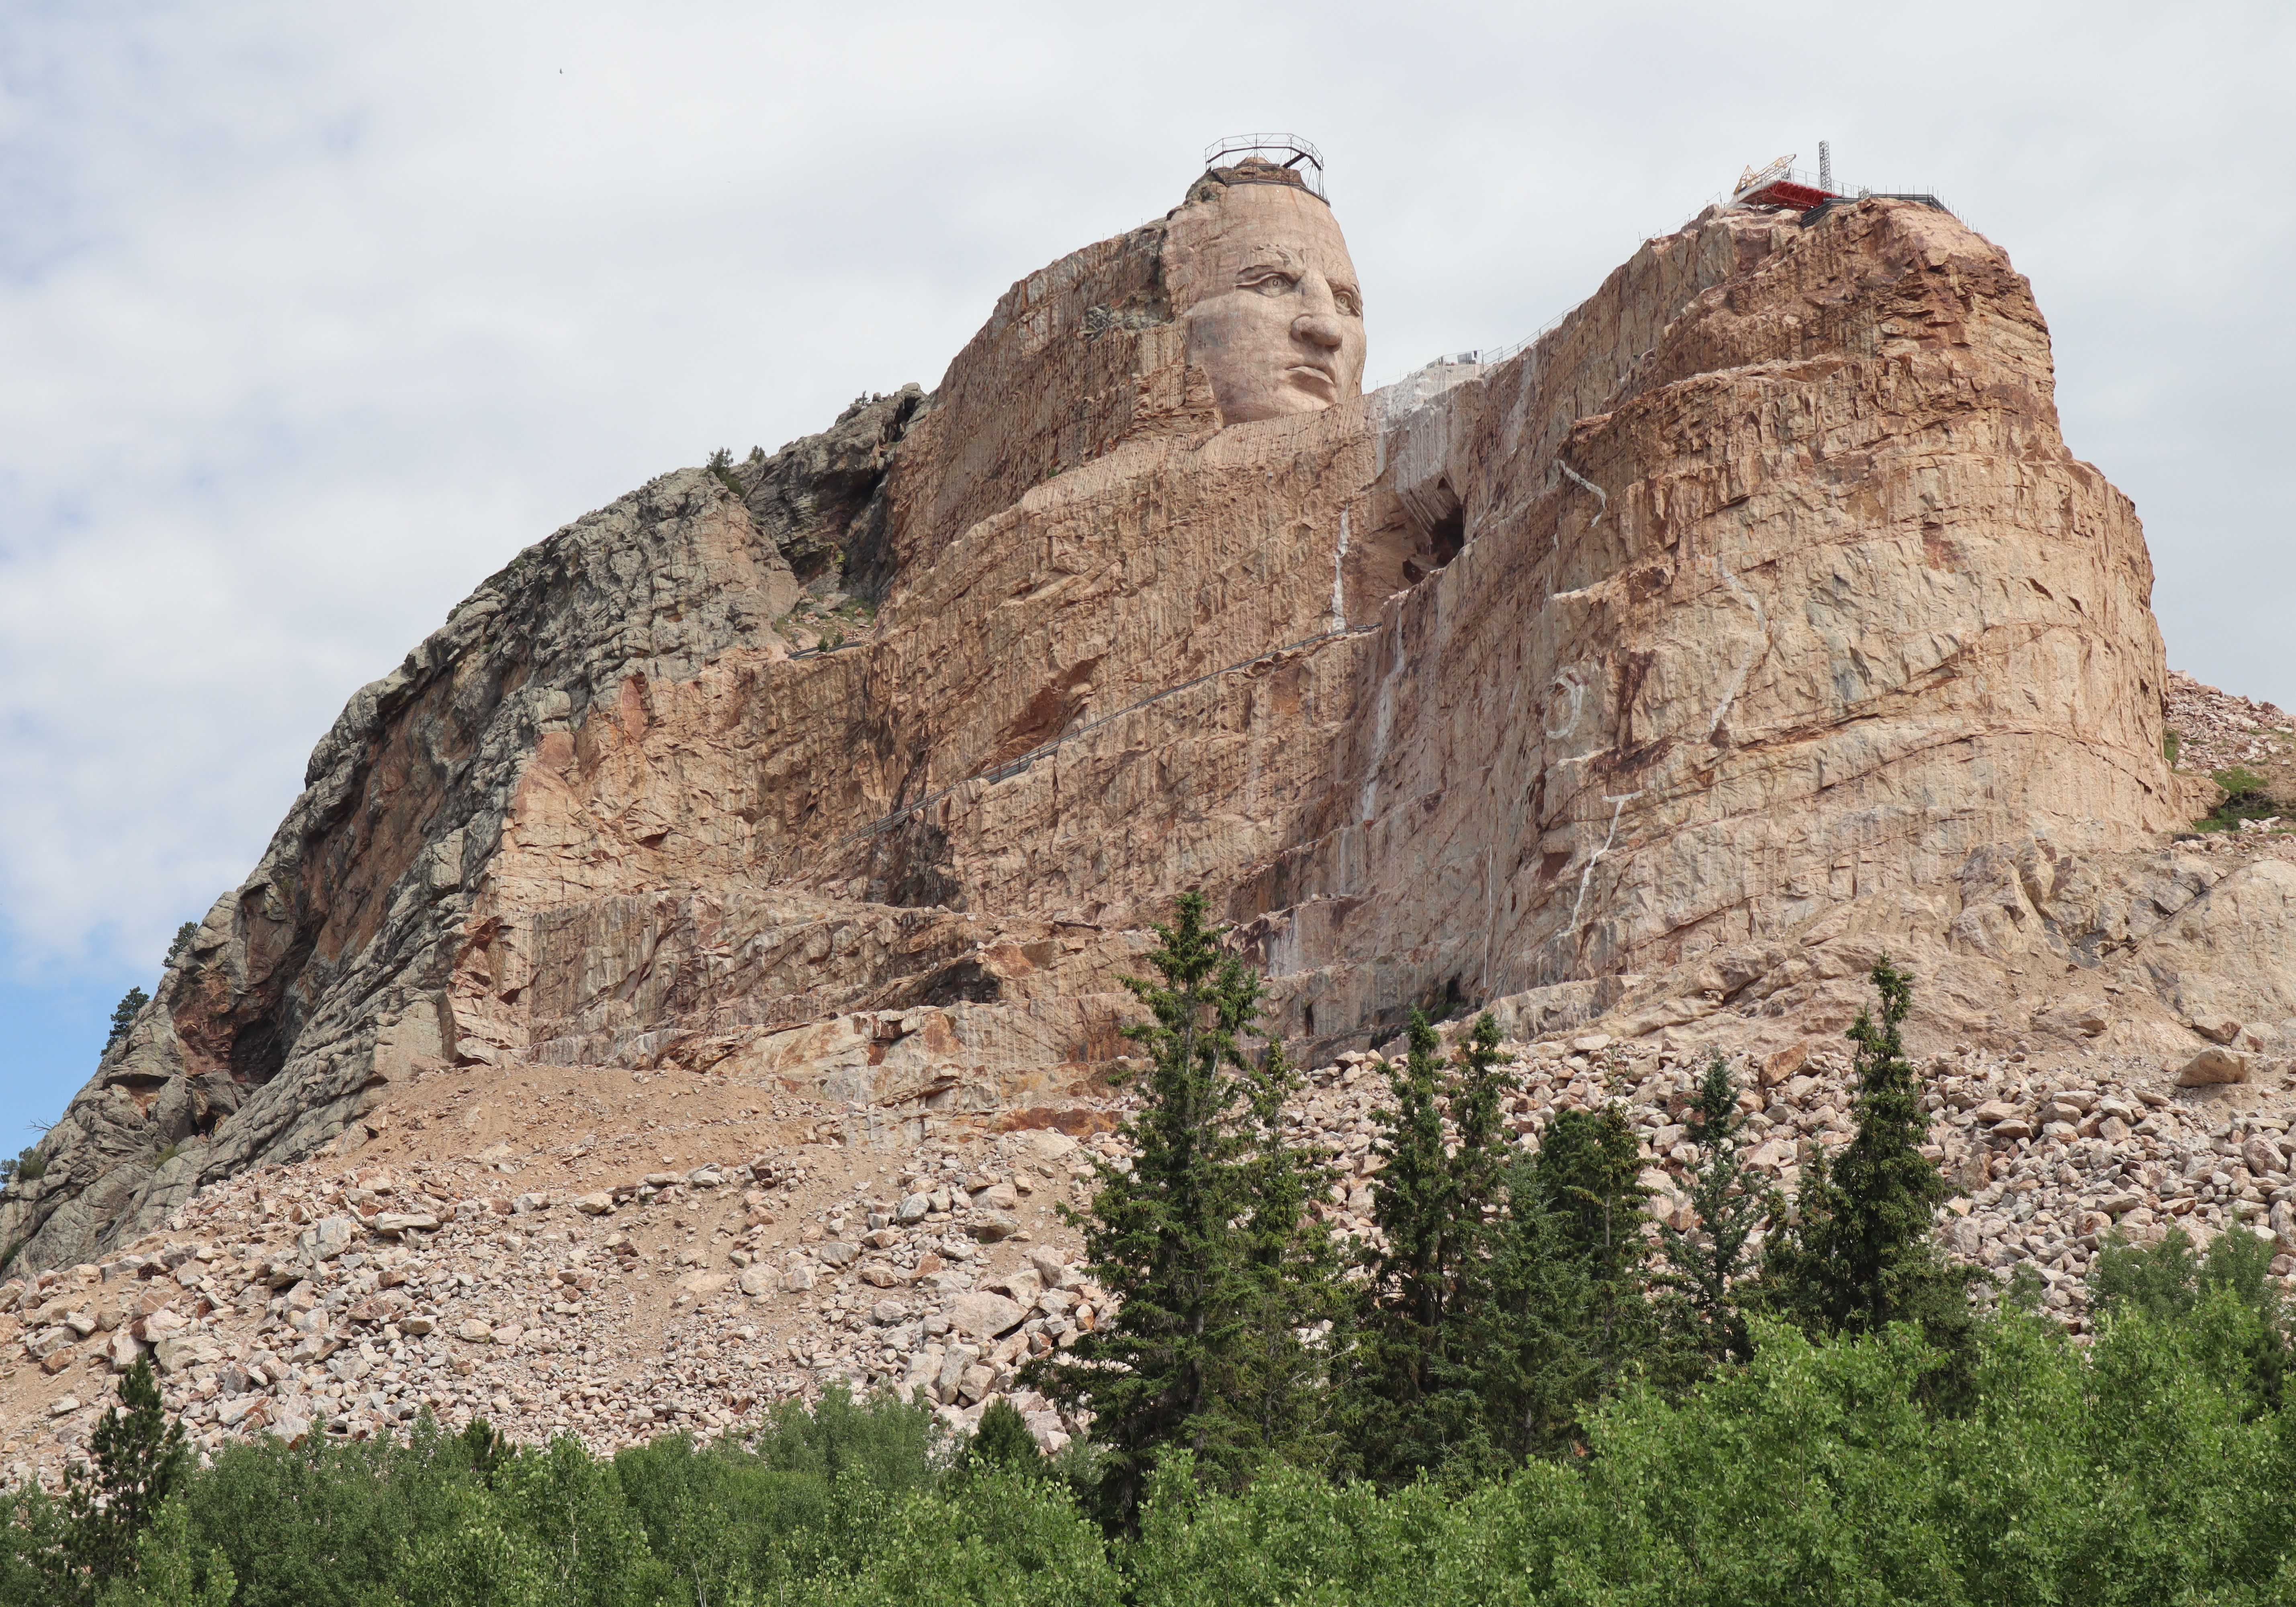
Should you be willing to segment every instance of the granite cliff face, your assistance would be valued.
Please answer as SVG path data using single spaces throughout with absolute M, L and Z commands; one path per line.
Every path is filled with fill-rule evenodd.
M 1270 974 L 1276 1022 L 1312 1056 L 1383 1036 L 1411 1005 L 1495 1002 L 1521 1037 L 1597 1021 L 1625 1037 L 1721 1030 L 1765 1053 L 1846 1020 L 1859 972 L 1885 945 L 1925 975 L 1923 1031 L 2007 1047 L 2036 1034 L 2170 1057 L 2210 1036 L 2268 1054 L 2296 1047 L 2287 865 L 2202 864 L 2162 841 L 2209 800 L 2162 760 L 2164 666 L 2143 537 L 2130 505 L 2059 439 L 2046 324 L 2003 253 L 1941 211 L 1874 199 L 1813 223 L 1712 212 L 1645 246 L 1552 332 L 1500 365 L 1441 368 L 1322 411 L 1225 427 L 1169 305 L 1169 221 L 1085 249 L 1014 285 L 936 389 L 859 402 L 829 431 L 730 471 L 674 471 L 525 552 L 337 720 L 261 865 L 214 908 L 146 1011 L 43 1145 L 48 1173 L 0 1201 L 0 1234 L 33 1269 L 78 1261 L 165 1220 L 204 1185 L 364 1139 L 412 1078 L 458 1068 L 673 1068 L 804 1094 L 849 1142 L 913 1142 L 949 1123 L 1040 1127 L 1101 1089 L 1128 1004 L 1118 984 L 1178 889 L 1210 890 Z M 2075 972 L 2117 978 L 2104 1025 L 2057 1019 Z

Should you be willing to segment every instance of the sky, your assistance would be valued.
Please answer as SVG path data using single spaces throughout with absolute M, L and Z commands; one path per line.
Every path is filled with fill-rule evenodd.
M 2029 275 L 2054 332 L 2066 439 L 2135 499 L 2148 532 L 2170 663 L 2221 686 L 2296 707 L 2290 373 L 2296 6 L 1935 0 L 1916 10 L 1833 4 L 1043 5 L 597 4 L 12 3 L 0 11 L 0 1153 L 29 1142 L 92 1070 L 119 994 L 154 982 L 169 935 L 246 876 L 296 792 L 308 753 L 357 686 L 385 673 L 476 584 L 522 547 L 666 470 L 815 431 L 857 394 L 934 381 L 1008 284 L 1051 259 L 1176 205 L 1211 140 L 1243 130 L 1293 130 L 1316 142 L 1365 290 L 1374 383 L 1448 350 L 1514 341 L 1579 301 L 1646 236 L 1677 226 L 1748 166 L 1827 140 L 1844 184 L 1937 193 Z

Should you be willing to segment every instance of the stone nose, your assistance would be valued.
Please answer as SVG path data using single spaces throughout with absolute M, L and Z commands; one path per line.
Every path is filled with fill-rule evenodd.
M 1343 343 L 1345 334 L 1337 318 L 1337 302 L 1327 279 L 1319 272 L 1309 268 L 1299 281 L 1299 291 L 1308 308 L 1294 319 L 1291 329 L 1294 336 L 1330 350 L 1337 350 Z

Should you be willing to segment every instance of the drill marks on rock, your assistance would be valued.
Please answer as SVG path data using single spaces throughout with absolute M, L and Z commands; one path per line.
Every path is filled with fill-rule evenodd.
M 1729 709 L 1742 690 L 1752 664 L 1768 651 L 1769 636 L 1767 617 L 1759 600 L 1745 588 L 1718 555 L 1709 555 L 1715 572 L 1734 596 L 1751 612 L 1761 640 L 1759 645 L 1749 644 L 1735 668 L 1704 734 L 1709 743 L 1713 742 Z
M 1386 757 L 1392 726 L 1396 690 L 1406 668 L 1402 613 L 1397 611 L 1391 664 L 1382 680 L 1374 702 L 1373 734 L 1366 760 L 1365 778 L 1358 795 L 1355 816 L 1358 821 L 1367 823 L 1374 818 L 1379 774 Z

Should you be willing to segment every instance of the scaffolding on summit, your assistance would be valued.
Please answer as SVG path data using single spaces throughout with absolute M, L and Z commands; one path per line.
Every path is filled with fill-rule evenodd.
M 1861 187 L 1853 192 L 1834 185 L 1829 142 L 1820 141 L 1818 168 L 1815 174 L 1792 167 L 1797 154 L 1789 153 L 1759 168 L 1749 167 L 1742 171 L 1724 206 L 1731 209 L 1796 212 L 1805 224 L 1814 222 L 1833 206 L 1874 196 L 1923 204 L 1942 211 L 1951 211 L 1934 193 L 1875 192 Z

